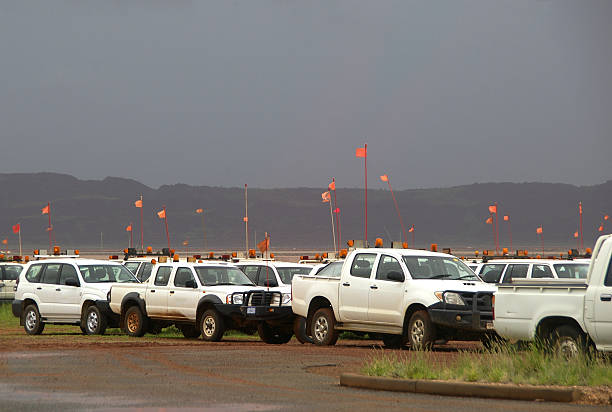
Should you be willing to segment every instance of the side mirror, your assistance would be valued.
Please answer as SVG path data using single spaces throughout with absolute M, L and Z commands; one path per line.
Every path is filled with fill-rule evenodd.
M 65 281 L 65 285 L 68 286 L 79 287 L 80 285 L 77 279 L 75 278 L 67 278 Z
M 396 271 L 392 271 L 387 274 L 387 279 L 390 280 L 398 282 L 404 282 L 405 278 L 404 274 L 400 272 Z
M 197 288 L 197 286 L 196 282 L 192 279 L 185 281 L 185 287 L 190 288 Z

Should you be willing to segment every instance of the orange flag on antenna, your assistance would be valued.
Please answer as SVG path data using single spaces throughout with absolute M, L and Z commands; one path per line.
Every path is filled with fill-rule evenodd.
M 7 243 L 8 245 L 8 239 L 3 239 L 2 242 L 2 244 L 6 245 Z
M 507 215 L 506 214 L 503 218 L 504 221 L 509 221 L 509 216 Z
M 580 201 L 579 203 L 579 214 L 583 215 L 582 214 L 583 212 L 582 208 L 582 205 Z
M 43 214 L 48 214 L 49 212 L 49 204 L 47 205 L 41 209 L 41 214 L 45 215 Z
M 340 213 L 340 209 L 338 208 L 337 207 L 334 211 L 334 213 L 338 213 L 336 214 Z
M 199 214 L 203 213 L 203 209 L 202 208 L 198 208 L 197 210 L 196 208 L 196 213 Z
M 157 212 L 158 217 L 161 219 L 162 219 L 166 218 L 166 213 L 165 209 L 160 210 L 162 211 Z
M 20 224 L 17 224 L 12 226 L 13 233 L 18 234 L 20 231 Z
M 603 224 L 599 226 L 598 229 L 599 232 L 602 232 L 604 228 L 603 225 Z
M 408 232 L 413 232 L 414 230 L 414 225 L 412 225 L 410 229 L 409 228 Z
M 537 235 L 538 234 L 542 234 L 543 232 L 543 231 L 542 227 L 538 227 L 536 230 Z
M 322 200 L 322 202 L 329 202 L 331 198 L 330 196 L 330 192 L 328 191 L 321 194 Z
M 489 212 L 495 214 L 497 213 L 497 206 L 495 205 L 490 205 L 488 208 Z
M 380 178 L 380 180 L 384 182 L 388 182 L 388 175 L 384 174 L 386 175 L 381 175 Z
M 331 191 L 335 191 L 336 189 L 335 181 L 333 181 L 328 185 L 328 189 Z
M 608 220 L 609 219 L 609 215 L 605 215 L 604 218 L 604 220 Z
M 358 147 L 356 150 L 356 157 L 360 157 L 363 158 L 367 157 L 367 152 L 365 147 Z
M 134 202 L 134 206 L 138 208 L 142 208 L 143 207 L 143 203 L 142 200 L 138 200 Z
M 492 217 L 488 217 L 486 220 L 486 224 L 492 224 L 493 222 L 493 221 Z
M 575 237 L 573 238 L 578 238 L 579 234 L 578 231 L 575 231 L 573 236 Z
M 269 249 L 270 242 L 270 238 L 268 237 L 266 237 L 263 241 L 258 243 L 257 246 L 261 253 L 263 253 Z
M 248 222 L 248 217 L 243 217 L 243 222 Z
M 125 228 L 126 231 L 131 232 L 132 230 L 132 226 L 131 224 L 129 225 Z

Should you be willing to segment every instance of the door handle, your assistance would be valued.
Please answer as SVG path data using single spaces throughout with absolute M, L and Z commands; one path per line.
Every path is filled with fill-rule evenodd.
M 155 293 L 155 290 L 150 290 L 151 293 Z
M 346 282 L 341 285 L 345 286 L 350 286 L 350 283 Z
M 173 291 L 168 292 L 171 294 L 172 294 L 176 293 Z
M 42 287 L 38 287 L 35 289 L 39 290 L 42 290 Z
M 378 289 L 378 286 L 374 285 L 371 285 L 370 288 L 373 289 Z
M 54 289 L 57 291 L 61 291 L 61 289 L 59 288 Z
M 612 301 L 612 295 L 610 294 L 603 294 L 600 296 L 600 300 L 603 301 Z

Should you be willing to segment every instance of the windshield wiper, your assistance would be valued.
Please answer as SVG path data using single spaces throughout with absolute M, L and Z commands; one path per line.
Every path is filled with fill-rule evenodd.
M 440 275 L 435 275 L 429 278 L 432 279 L 438 279 L 451 277 L 451 275 L 449 274 L 438 274 Z
M 474 275 L 464 275 L 459 277 L 456 279 L 460 280 L 468 278 L 472 278 L 472 279 L 476 280 L 476 276 Z

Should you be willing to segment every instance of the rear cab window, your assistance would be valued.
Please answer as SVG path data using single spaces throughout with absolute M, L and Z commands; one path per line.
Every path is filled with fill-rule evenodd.
M 17 280 L 19 276 L 23 269 L 23 267 L 18 265 L 8 265 L 4 266 L 4 280 Z

